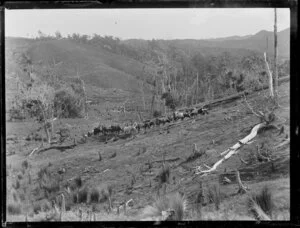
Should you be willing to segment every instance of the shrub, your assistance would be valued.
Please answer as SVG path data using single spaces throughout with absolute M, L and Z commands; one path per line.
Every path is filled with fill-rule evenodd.
M 166 106 L 173 110 L 175 110 L 175 109 L 178 104 L 176 103 L 178 103 L 174 97 L 170 92 L 165 92 L 167 93 L 162 94 L 161 99 L 165 99 L 165 102 Z
M 72 118 L 81 117 L 82 105 L 80 101 L 81 100 L 80 96 L 76 95 L 73 91 L 69 89 L 70 90 L 60 90 L 56 91 L 54 99 L 54 104 L 55 114 L 63 118 Z
M 18 215 L 21 214 L 21 205 L 19 204 L 15 204 L 11 203 L 7 205 L 7 210 L 8 214 L 14 215 Z

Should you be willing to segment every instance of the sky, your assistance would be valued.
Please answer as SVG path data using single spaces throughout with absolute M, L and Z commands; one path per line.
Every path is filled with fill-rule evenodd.
M 254 34 L 262 30 L 273 31 L 274 21 L 274 9 L 270 8 L 216 8 L 212 9 L 204 8 L 166 9 L 158 8 L 160 9 L 56 9 L 48 10 L 42 9 L 20 10 L 5 10 L 5 36 L 36 38 L 39 29 L 45 34 L 53 35 L 57 30 L 64 36 L 74 33 L 84 34 L 89 35 L 98 34 L 102 36 L 109 35 L 123 39 L 135 38 L 142 39 L 201 39 L 227 37 L 236 35 L 239 36 Z M 285 29 L 290 27 L 290 10 L 286 8 L 277 9 L 278 21 L 278 31 Z

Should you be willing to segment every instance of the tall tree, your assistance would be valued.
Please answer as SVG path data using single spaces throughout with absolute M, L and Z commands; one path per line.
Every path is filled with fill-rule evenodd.
M 274 88 L 275 96 L 277 96 L 278 90 L 278 75 L 277 58 L 278 51 L 277 38 L 277 10 L 275 7 L 274 12 L 274 77 L 273 79 L 274 83 Z

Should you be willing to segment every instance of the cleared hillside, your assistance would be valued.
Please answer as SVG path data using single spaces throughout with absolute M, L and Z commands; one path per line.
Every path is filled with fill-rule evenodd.
M 14 50 L 22 51 L 26 53 L 31 60 L 33 64 L 40 64 L 44 65 L 54 63 L 59 65 L 59 71 L 60 75 L 68 77 L 77 75 L 77 72 L 84 80 L 88 84 L 102 88 L 115 88 L 136 93 L 140 90 L 139 81 L 143 74 L 143 64 L 137 61 L 124 56 L 114 54 L 101 48 L 85 44 L 79 44 L 66 40 L 54 40 L 40 41 L 17 38 L 7 38 L 6 44 L 7 54 L 14 53 Z M 9 61 L 7 66 L 12 63 Z

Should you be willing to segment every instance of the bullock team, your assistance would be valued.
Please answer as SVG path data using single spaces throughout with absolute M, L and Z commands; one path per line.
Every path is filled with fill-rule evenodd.
M 176 111 L 174 112 L 170 115 L 164 117 L 160 117 L 149 120 L 146 120 L 140 123 L 136 122 L 131 125 L 126 124 L 126 125 L 122 127 L 118 124 L 114 124 L 110 126 L 104 126 L 100 125 L 87 134 L 88 137 L 93 135 L 104 134 L 102 135 L 117 134 L 123 133 L 126 134 L 130 134 L 136 132 L 140 133 L 139 132 L 143 129 L 145 131 L 155 126 L 165 125 L 167 123 L 171 123 L 172 121 L 183 120 L 186 118 L 192 118 L 200 114 L 204 115 L 208 114 L 208 110 L 205 108 L 190 108 L 183 111 Z

